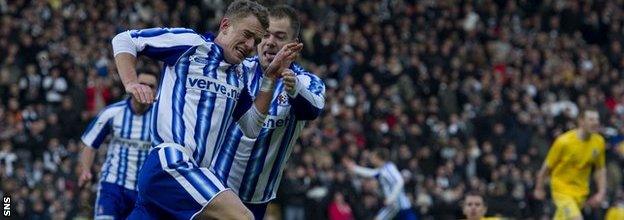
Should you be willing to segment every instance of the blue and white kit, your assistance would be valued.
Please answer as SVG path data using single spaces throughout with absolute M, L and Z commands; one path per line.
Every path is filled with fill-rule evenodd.
M 296 74 L 297 82 L 294 94 L 287 94 L 281 79 L 277 81 L 276 87 L 267 117 L 263 123 L 263 127 L 257 139 L 245 136 L 239 124 L 228 129 L 228 139 L 219 149 L 212 163 L 211 168 L 226 185 L 234 190 L 244 203 L 259 204 L 266 203 L 275 198 L 285 165 L 299 136 L 305 125 L 306 121 L 317 118 L 324 107 L 324 99 L 325 87 L 321 79 L 293 63 L 289 68 Z M 263 75 L 257 55 L 256 57 L 246 59 L 243 63 L 249 70 L 246 82 L 252 96 L 257 95 Z
M 403 189 L 404 180 L 397 168 L 396 165 L 391 162 L 386 162 L 382 167 L 375 169 L 357 166 L 354 171 L 359 175 L 369 177 L 375 177 L 379 182 L 379 184 L 386 199 L 392 201 L 391 204 L 384 207 L 379 211 L 375 219 L 391 219 L 395 218 L 403 220 L 409 220 L 416 219 L 416 216 L 411 209 L 411 204 Z
M 120 33 L 112 41 L 115 56 L 121 53 L 127 53 L 135 56 L 144 55 L 164 62 L 164 69 L 152 115 L 151 137 L 153 147 L 139 175 L 139 193 L 136 206 L 129 219 L 149 219 L 160 218 L 189 219 L 199 212 L 217 195 L 227 189 L 222 182 L 208 169 L 216 147 L 225 141 L 227 128 L 236 123 L 241 124 L 242 131 L 251 137 L 257 136 L 265 116 L 259 113 L 253 104 L 243 78 L 247 70 L 244 66 L 227 63 L 224 59 L 223 49 L 211 40 L 207 39 L 191 30 L 183 28 L 153 28 L 140 30 L 132 30 Z
M 111 136 L 105 160 L 103 164 L 97 198 L 95 208 L 95 219 L 124 219 L 130 212 L 133 209 L 137 193 L 137 181 L 139 170 L 146 158 L 151 145 L 150 140 L 149 126 L 151 123 L 151 108 L 141 114 L 135 114 L 131 108 L 130 99 L 125 99 L 121 101 L 108 106 L 95 117 L 84 132 L 81 138 L 83 143 L 87 146 L 98 149 L 104 141 L 106 137 Z

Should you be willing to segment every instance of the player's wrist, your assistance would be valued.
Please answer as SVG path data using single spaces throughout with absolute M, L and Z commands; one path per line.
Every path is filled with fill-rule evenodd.
M 260 91 L 265 92 L 270 92 L 274 90 L 275 88 L 276 82 L 276 78 L 267 76 L 266 76 L 262 78 L 261 84 Z
M 290 91 L 287 91 L 287 95 L 292 98 L 294 98 L 298 95 L 301 88 L 300 83 L 298 79 L 299 78 L 295 78 L 295 84 L 294 88 Z

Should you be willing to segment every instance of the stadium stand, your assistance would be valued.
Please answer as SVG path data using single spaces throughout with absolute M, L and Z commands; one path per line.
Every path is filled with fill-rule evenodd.
M 307 125 L 294 150 L 275 204 L 284 219 L 329 219 L 371 219 L 382 204 L 376 180 L 351 178 L 339 161 L 349 156 L 362 165 L 374 147 L 387 147 L 406 181 L 405 190 L 421 219 L 462 218 L 459 202 L 469 190 L 485 194 L 489 216 L 502 216 L 526 219 L 552 216 L 554 209 L 548 201 L 536 201 L 531 194 L 536 174 L 554 137 L 573 127 L 579 110 L 590 107 L 598 109 L 603 124 L 602 134 L 607 137 L 608 201 L 616 201 L 615 192 L 620 192 L 623 184 L 624 138 L 624 1 L 614 0 L 519 0 L 515 1 L 493 0 L 456 1 L 448 0 L 288 0 L 279 2 L 291 5 L 301 11 L 304 51 L 301 64 L 322 78 L 327 86 L 326 107 L 321 117 Z M 121 30 L 157 26 L 188 27 L 202 33 L 214 30 L 226 4 L 223 0 L 184 1 L 0 0 L 0 194 L 12 196 L 16 219 L 82 219 L 91 217 L 96 181 L 82 188 L 77 186 L 79 137 L 89 120 L 104 106 L 125 96 L 111 56 L 110 39 Z M 601 218 L 610 204 L 606 202 L 601 209 L 586 213 L 587 219 Z M 100 168 L 102 159 L 93 165 Z

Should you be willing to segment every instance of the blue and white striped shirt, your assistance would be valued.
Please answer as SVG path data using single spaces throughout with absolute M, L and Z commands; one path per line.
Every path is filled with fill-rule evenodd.
M 132 110 L 130 104 L 130 99 L 126 99 L 108 106 L 97 115 L 88 126 L 81 138 L 84 144 L 97 150 L 105 140 L 107 136 L 111 136 L 108 146 L 107 155 L 101 171 L 100 181 L 119 185 L 131 190 L 136 190 L 137 182 L 138 172 L 144 161 L 151 145 L 150 140 L 151 108 L 141 114 L 135 114 Z
M 243 202 L 252 203 L 263 203 L 275 198 L 284 168 L 294 145 L 307 120 L 312 120 L 318 117 L 324 106 L 324 100 L 325 86 L 321 79 L 313 74 L 306 71 L 294 63 L 290 68 L 297 76 L 298 82 L 295 96 L 291 96 L 286 93 L 282 81 L 278 80 L 269 111 L 263 127 L 257 139 L 245 136 L 238 125 L 229 128 L 227 141 L 219 148 L 210 169 L 231 188 L 237 193 Z M 242 64 L 251 70 L 246 74 L 248 86 L 253 96 L 257 95 L 263 76 L 258 57 L 246 59 Z
M 243 73 L 247 70 L 241 65 L 231 65 L 224 60 L 223 49 L 211 40 L 207 39 L 191 30 L 183 28 L 151 28 L 140 30 L 132 30 L 120 33 L 113 40 L 113 48 L 115 55 L 122 53 L 129 53 L 133 55 L 144 55 L 164 62 L 164 72 L 161 79 L 157 97 L 152 114 L 152 146 L 164 143 L 174 143 L 184 146 L 197 165 L 203 167 L 209 167 L 215 149 L 220 143 L 224 142 L 226 129 L 240 119 L 246 111 L 250 110 L 252 101 L 243 81 Z M 249 125 L 258 127 L 261 125 Z M 246 126 L 242 126 L 246 132 Z
M 396 166 L 396 165 L 391 162 L 386 162 L 382 167 L 374 169 L 358 166 L 355 167 L 354 172 L 360 176 L 371 177 L 375 177 L 378 181 L 381 187 L 383 193 L 386 199 L 393 199 L 396 201 L 393 201 L 394 206 L 402 210 L 411 208 L 411 203 L 405 193 L 403 188 L 404 180 L 402 176 Z M 391 197 L 397 197 L 395 198 L 389 198 Z
M 379 182 L 383 192 L 386 197 L 390 197 L 392 194 L 394 189 L 399 183 L 403 184 L 404 180 L 402 176 L 396 166 L 396 165 L 388 161 L 379 171 L 377 178 Z M 398 203 L 398 207 L 402 210 L 411 208 L 411 204 L 409 200 L 404 191 L 403 187 L 401 187 L 400 191 L 396 199 L 396 203 Z

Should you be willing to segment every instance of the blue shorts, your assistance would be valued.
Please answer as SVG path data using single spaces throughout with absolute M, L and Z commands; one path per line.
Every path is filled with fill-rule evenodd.
M 199 212 L 207 205 L 219 194 L 227 190 L 218 178 L 205 167 L 198 167 L 196 162 L 193 160 L 189 149 L 176 144 L 168 143 L 164 143 L 151 150 L 144 164 L 139 173 L 138 186 L 139 191 L 135 208 L 127 219 L 190 219 Z
M 98 190 L 94 212 L 94 219 L 99 220 L 125 219 L 130 213 L 133 210 L 137 195 L 137 191 L 133 190 L 127 189 L 122 186 L 106 182 L 101 182 Z
M 254 217 L 255 220 L 263 220 L 268 206 L 269 202 L 265 202 L 267 203 L 260 203 L 256 204 L 250 203 L 244 203 L 245 206 L 253 213 Z
M 396 215 L 395 219 L 400 220 L 417 220 L 418 218 L 414 211 L 410 208 L 411 209 L 404 209 L 400 210 L 398 214 Z

